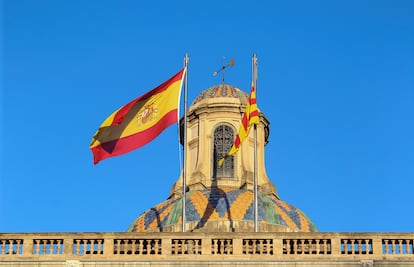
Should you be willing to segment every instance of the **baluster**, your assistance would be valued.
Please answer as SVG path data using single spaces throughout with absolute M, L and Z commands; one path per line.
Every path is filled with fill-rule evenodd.
M 1 254 L 4 255 L 5 253 L 6 244 L 6 240 L 0 240 L 1 242 Z
M 88 242 L 88 246 L 89 248 L 88 253 L 93 254 L 94 254 L 96 250 L 95 243 L 96 245 L 96 240 L 92 239 L 91 239 L 86 242 Z
M 392 254 L 395 254 L 396 250 L 395 252 L 395 240 L 393 239 L 392 238 L 391 243 Z
M 34 254 L 37 254 L 37 256 L 40 252 L 40 240 L 36 239 L 34 241 L 35 249 Z
M 16 254 L 20 254 L 20 252 L 21 244 L 22 240 L 18 240 L 20 239 L 16 240 Z
M 309 239 L 308 240 L 309 254 L 313 254 L 315 251 L 314 243 L 312 242 L 315 240 Z
M 406 250 L 405 248 L 406 254 L 412 254 L 412 252 L 410 246 L 411 240 L 405 240 L 406 246 Z
M 293 241 L 293 246 L 292 244 L 293 248 L 293 252 L 295 255 L 298 254 L 298 246 L 297 241 L 295 238 Z
M 62 240 L 60 239 L 59 238 L 56 242 L 56 254 L 61 254 L 62 248 Z
M 212 249 L 212 254 L 219 254 L 219 253 L 216 249 L 218 241 L 217 239 L 212 239 L 212 246 L 211 251 Z
M 232 254 L 232 250 L 233 250 L 231 241 L 230 240 L 226 240 L 226 254 Z
M 358 252 L 356 253 L 361 254 L 362 254 L 362 241 L 363 240 L 359 239 L 357 241 L 356 239 Z
M 156 239 L 154 244 L 155 254 L 160 254 L 160 247 L 161 249 L 160 240 L 158 239 Z
M 137 239 L 135 243 L 136 243 L 136 254 L 142 254 L 142 249 L 143 243 L 142 245 L 143 240 Z
M 47 240 L 43 240 L 41 241 L 42 243 L 42 247 L 43 245 L 42 250 L 42 254 L 46 254 L 47 246 Z
M 388 254 L 388 240 L 384 239 L 386 240 L 383 240 L 384 252 L 384 254 Z
M 50 254 L 58 254 L 55 252 L 57 244 L 57 240 L 55 239 L 51 239 L 50 241 L 49 239 L 50 246 L 49 248 Z
M 138 242 L 139 242 L 136 238 L 135 240 L 131 240 L 131 254 L 138 254 Z
M 356 248 L 355 239 L 351 239 L 351 254 L 356 254 Z
M 398 253 L 397 251 L 398 254 L 403 254 L 403 240 L 400 239 L 396 241 L 398 242 L 397 244 Z
M 56 240 L 52 239 L 50 239 L 49 241 L 48 239 L 49 247 L 49 253 L 52 254 L 56 254 L 55 251 L 56 246 L 55 245 Z

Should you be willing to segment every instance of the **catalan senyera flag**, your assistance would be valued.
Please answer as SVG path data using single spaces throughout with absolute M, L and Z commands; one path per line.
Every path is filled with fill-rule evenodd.
M 178 122 L 178 110 L 183 79 L 185 76 L 186 68 L 183 69 L 166 81 L 157 87 L 133 100 L 112 113 L 101 125 L 93 137 L 90 147 L 93 154 L 95 164 L 102 160 L 107 158 L 124 154 L 140 147 L 148 143 L 158 136 L 161 132 L 169 126 Z
M 221 166 L 226 158 L 233 155 L 237 153 L 240 147 L 242 142 L 248 137 L 251 126 L 255 124 L 259 124 L 259 112 L 257 106 L 255 89 L 253 81 L 252 84 L 251 89 L 246 109 L 242 117 L 241 124 L 239 128 L 239 131 L 236 137 L 233 145 L 228 154 L 219 160 L 218 165 Z

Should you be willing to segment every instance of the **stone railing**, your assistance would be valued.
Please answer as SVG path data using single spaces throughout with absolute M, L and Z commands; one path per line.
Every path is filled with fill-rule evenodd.
M 65 261 L 69 260 L 80 261 L 86 260 L 99 262 L 115 259 L 119 261 L 126 260 L 186 260 L 205 259 L 210 261 L 227 259 L 240 261 L 255 259 L 274 261 L 279 260 L 285 261 L 302 259 L 323 260 L 403 260 L 414 263 L 414 233 L 275 233 L 270 233 L 6 233 L 0 234 L 0 261 L 56 261 Z

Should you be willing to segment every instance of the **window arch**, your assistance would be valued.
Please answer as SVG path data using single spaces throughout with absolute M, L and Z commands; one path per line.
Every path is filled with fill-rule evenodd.
M 234 130 L 229 126 L 224 124 L 220 124 L 214 131 L 214 137 L 213 160 L 213 179 L 222 178 L 230 178 L 234 177 L 234 157 L 227 157 L 222 165 L 223 166 L 218 166 L 218 161 L 227 154 L 230 150 L 233 144 L 234 140 Z

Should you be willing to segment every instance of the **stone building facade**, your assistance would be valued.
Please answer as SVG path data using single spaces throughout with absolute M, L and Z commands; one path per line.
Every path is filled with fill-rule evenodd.
M 296 207 L 280 199 L 276 187 L 267 176 L 264 151 L 269 137 L 269 120 L 260 111 L 260 123 L 257 128 L 258 232 L 254 231 L 253 179 L 254 175 L 254 141 L 252 132 L 242 144 L 240 151 L 233 157 L 227 157 L 221 167 L 216 162 L 228 152 L 238 131 L 240 120 L 246 106 L 247 94 L 235 86 L 221 84 L 204 90 L 188 108 L 187 129 L 187 157 L 185 202 L 186 206 L 186 232 L 182 233 L 183 176 L 179 177 L 166 200 L 149 209 L 132 222 L 126 233 L 0 233 L 0 266 L 206 266 L 249 266 L 253 265 L 270 266 L 414 266 L 413 245 L 414 233 L 320 233 L 309 217 Z

